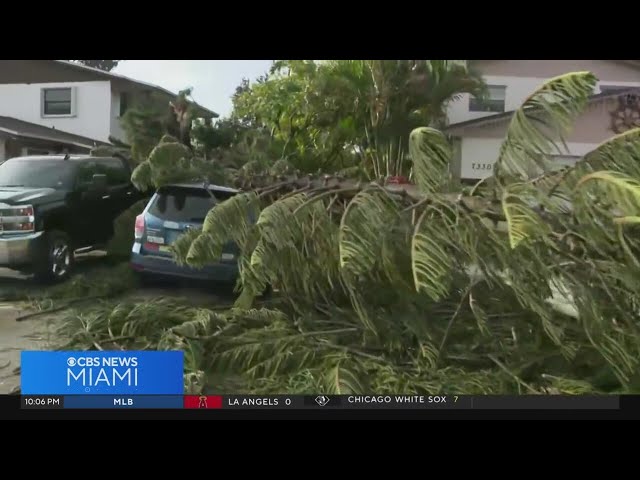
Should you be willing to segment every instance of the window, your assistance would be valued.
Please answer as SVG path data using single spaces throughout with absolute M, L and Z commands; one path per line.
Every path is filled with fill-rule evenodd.
M 72 88 L 52 88 L 48 89 L 42 89 L 42 112 L 44 116 L 68 115 L 72 115 L 73 111 L 72 106 Z
M 129 104 L 128 94 L 126 92 L 122 92 L 120 95 L 120 107 L 119 116 L 122 117 L 126 112 L 128 108 Z
M 161 188 L 158 193 L 154 202 L 149 209 L 150 214 L 162 219 L 184 222 L 203 222 L 207 214 L 215 205 L 216 201 L 206 190 L 199 188 L 189 188 L 172 186 Z
M 505 102 L 506 86 L 488 86 L 487 98 L 483 100 L 474 97 L 470 97 L 469 104 L 469 110 L 473 112 L 505 112 Z
M 105 174 L 107 177 L 107 182 L 108 186 L 117 186 L 129 183 L 130 175 L 122 161 L 116 158 L 109 158 L 107 159 L 98 159 L 90 161 L 83 161 L 79 167 L 78 180 L 81 185 L 89 185 L 93 180 L 93 175 L 98 174 Z
M 82 186 L 86 186 L 92 183 L 93 174 L 102 173 L 98 171 L 96 163 L 92 161 L 88 162 L 83 161 L 79 164 L 77 175 L 77 179 L 78 183 Z
M 107 175 L 107 181 L 109 186 L 115 186 L 128 184 L 130 180 L 130 173 L 126 168 L 122 160 L 115 158 L 111 158 L 107 159 L 96 160 L 98 172 L 95 173 L 103 173 Z

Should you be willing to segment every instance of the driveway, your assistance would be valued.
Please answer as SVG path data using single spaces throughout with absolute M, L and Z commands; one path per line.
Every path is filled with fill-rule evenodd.
M 18 370 L 20 363 L 20 354 L 21 350 L 38 349 L 46 349 L 51 345 L 55 319 L 44 316 L 35 317 L 33 321 L 29 320 L 16 322 L 16 318 L 25 312 L 19 303 L 3 302 L 0 306 L 0 394 L 7 394 L 19 387 L 20 379 Z M 0 297 L 6 289 L 25 288 L 33 288 L 35 293 L 37 287 L 30 282 L 27 277 L 8 270 L 0 268 Z
M 19 364 L 21 350 L 50 349 L 55 344 L 54 335 L 57 320 L 69 311 L 56 312 L 49 315 L 39 315 L 18 323 L 15 318 L 28 312 L 20 302 L 0 302 L 0 394 L 9 394 L 20 386 Z M 232 301 L 228 290 L 207 286 L 171 282 L 138 289 L 126 294 L 121 298 L 136 301 L 144 301 L 151 298 L 168 297 L 187 299 L 188 304 L 202 306 L 220 302 L 228 303 Z M 35 295 L 41 287 L 31 281 L 29 277 L 0 267 L 0 298 L 6 292 L 18 289 L 32 290 Z M 81 263 L 79 270 L 90 269 L 100 264 L 94 257 L 101 255 L 96 252 L 92 255 L 87 255 L 92 261 L 87 258 L 79 259 Z

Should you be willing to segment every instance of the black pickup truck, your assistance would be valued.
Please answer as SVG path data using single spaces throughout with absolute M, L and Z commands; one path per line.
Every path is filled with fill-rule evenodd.
M 111 158 L 88 156 L 51 156 L 20 157 L 9 159 L 0 165 L 0 266 L 23 272 L 33 273 L 37 279 L 44 281 L 61 281 L 69 275 L 74 263 L 74 252 L 93 249 L 105 244 L 113 234 L 113 221 L 119 214 L 144 196 L 130 183 L 131 169 L 125 159 L 116 157 Z

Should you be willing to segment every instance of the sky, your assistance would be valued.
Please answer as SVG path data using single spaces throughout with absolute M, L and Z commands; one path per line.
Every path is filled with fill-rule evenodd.
M 224 116 L 230 114 L 232 109 L 231 96 L 244 77 L 253 80 L 267 72 L 273 60 L 122 60 L 112 72 L 163 87 L 176 93 L 180 90 L 193 86 L 192 96 L 197 103 Z

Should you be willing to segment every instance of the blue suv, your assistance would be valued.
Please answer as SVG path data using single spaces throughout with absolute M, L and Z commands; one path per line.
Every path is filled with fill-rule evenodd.
M 182 234 L 189 229 L 202 227 L 207 213 L 217 204 L 237 194 L 238 190 L 220 186 L 195 184 L 174 184 L 161 187 L 153 196 L 142 213 L 135 220 L 135 238 L 131 255 L 131 267 L 143 277 L 177 277 L 200 280 L 211 280 L 225 282 L 235 282 L 238 276 L 238 248 L 232 243 L 225 246 L 220 261 L 216 264 L 208 265 L 201 269 L 176 265 L 169 247 Z

